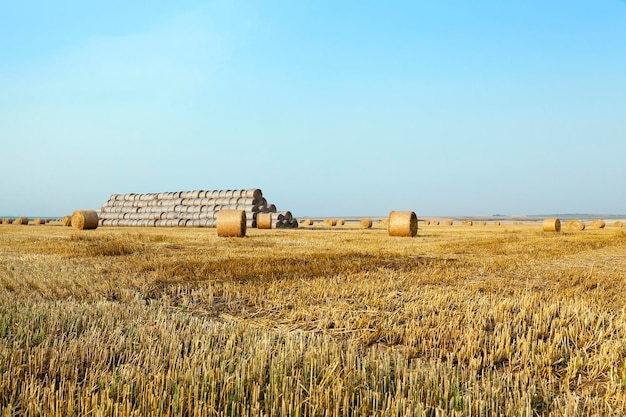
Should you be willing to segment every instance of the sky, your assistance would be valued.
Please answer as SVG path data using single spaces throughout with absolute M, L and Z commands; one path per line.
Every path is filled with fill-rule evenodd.
M 420 216 L 574 213 L 626 214 L 626 0 L 482 1 L 349 1 L 307 0 L 291 1 L 111 0 L 104 2 L 32 0 L 0 3 L 0 215 L 61 217 L 79 209 L 98 209 L 113 193 L 143 193 L 192 190 L 261 188 L 268 202 L 297 216 L 383 216 L 392 210 L 413 210 Z

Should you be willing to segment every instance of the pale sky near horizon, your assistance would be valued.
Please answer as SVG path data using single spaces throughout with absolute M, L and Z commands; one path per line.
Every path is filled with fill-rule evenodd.
M 0 3 L 0 215 L 63 216 L 77 209 L 98 208 L 114 193 L 140 193 L 205 189 L 261 188 L 268 201 L 298 217 L 385 215 L 391 210 L 413 210 L 420 216 L 452 215 L 581 213 L 626 214 L 626 1 L 615 0 L 581 1 L 388 1 L 112 1 L 37 1 Z

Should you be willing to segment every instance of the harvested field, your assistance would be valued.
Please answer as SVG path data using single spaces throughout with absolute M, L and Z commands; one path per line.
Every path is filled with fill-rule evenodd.
M 626 401 L 626 232 L 614 227 L 544 234 L 539 223 L 521 226 L 424 228 L 412 240 L 389 237 L 386 229 L 249 229 L 244 239 L 220 239 L 213 229 L 99 228 L 86 233 L 65 227 L 0 227 L 0 415 L 141 415 L 328 416 L 541 415 L 624 415 Z

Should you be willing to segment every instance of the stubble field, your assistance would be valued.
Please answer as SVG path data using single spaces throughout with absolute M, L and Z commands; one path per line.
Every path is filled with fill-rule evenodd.
M 355 228 L 276 230 L 250 230 L 244 239 L 217 238 L 215 229 L 107 228 L 81 232 L 57 226 L 0 226 L 0 409 L 2 415 L 365 416 L 626 415 L 626 232 L 617 228 L 545 234 L 539 224 L 493 226 L 423 226 L 416 238 L 391 238 L 381 226 L 368 231 Z

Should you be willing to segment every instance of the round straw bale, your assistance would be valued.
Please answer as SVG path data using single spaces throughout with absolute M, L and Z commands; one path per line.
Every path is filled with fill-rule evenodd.
M 363 218 L 361 219 L 360 220 L 360 224 L 361 228 L 368 229 L 370 229 L 372 226 L 372 220 L 368 218 Z
M 430 225 L 430 220 L 425 219 L 423 222 L 424 225 Z
M 441 223 L 437 220 L 434 220 L 433 222 L 432 220 L 432 224 L 436 226 L 437 226 Z
M 13 219 L 8 218 L 4 218 L 2 222 L 3 224 L 8 225 L 13 223 Z
M 494 221 L 494 225 L 496 226 L 500 226 L 501 224 L 501 222 L 499 221 Z
M 25 217 L 19 217 L 15 219 L 14 224 L 19 225 L 28 225 L 29 221 L 29 218 Z
M 545 218 L 543 222 L 543 231 L 546 232 L 560 232 L 561 228 L 561 224 L 559 219 L 557 218 Z
M 339 219 L 336 221 L 336 225 L 339 226 L 341 226 L 345 224 L 345 221 L 343 219 Z
M 452 226 L 454 222 L 452 221 L 454 220 L 449 219 L 447 220 L 446 221 L 446 225 L 451 226 Z
M 42 225 L 46 224 L 46 220 L 41 218 L 37 218 L 36 220 L 35 218 L 35 224 L 38 225 Z
M 614 226 L 614 227 L 621 228 L 623 227 L 623 225 L 622 221 L 615 221 Z
M 217 234 L 221 237 L 244 237 L 246 234 L 246 215 L 244 210 L 232 210 L 226 209 L 218 211 L 217 220 Z
M 272 227 L 272 217 L 271 213 L 258 213 L 256 217 L 257 223 L 257 228 L 260 229 L 271 229 Z
M 80 230 L 90 230 L 98 228 L 98 217 L 97 213 L 93 210 L 76 210 L 72 215 L 71 220 L 71 224 L 73 228 Z
M 252 198 L 256 200 L 257 199 L 261 199 L 263 196 L 262 191 L 259 189 L 249 189 L 245 190 L 242 196 L 244 196 L 248 198 Z
M 595 219 L 592 221 L 592 225 L 594 228 L 598 228 L 600 229 L 605 228 L 606 224 L 604 220 L 599 219 Z
M 581 231 L 585 230 L 586 226 L 584 222 L 580 220 L 573 220 L 570 227 L 572 227 L 570 228 L 577 231 Z
M 332 219 L 325 219 L 324 221 L 324 225 L 331 227 L 336 225 L 336 220 Z
M 308 218 L 306 218 L 303 223 L 305 225 L 309 226 L 313 225 L 313 223 L 312 219 Z
M 413 237 L 417 235 L 418 225 L 418 220 L 416 214 L 412 211 L 391 211 L 388 218 L 388 233 L 390 236 L 407 237 Z

